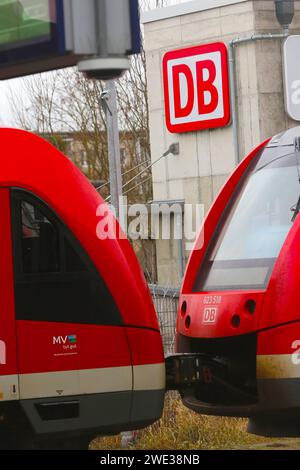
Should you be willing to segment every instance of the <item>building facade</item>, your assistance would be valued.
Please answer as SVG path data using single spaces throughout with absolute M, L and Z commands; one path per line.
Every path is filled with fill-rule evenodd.
M 281 33 L 282 29 L 276 18 L 274 0 L 194 0 L 182 4 L 146 12 L 142 19 L 144 26 L 150 113 L 151 156 L 153 163 L 174 142 L 179 142 L 179 155 L 170 155 L 153 166 L 153 185 L 154 201 L 180 201 L 191 205 L 203 204 L 205 213 L 209 208 L 221 187 L 236 165 L 234 129 L 232 123 L 225 127 L 202 131 L 177 134 L 171 134 L 166 128 L 162 64 L 164 54 L 170 50 L 222 41 L 228 46 L 233 39 L 249 37 L 249 41 L 235 45 L 236 105 L 238 127 L 239 159 L 246 155 L 252 148 L 267 138 L 297 124 L 286 115 L 284 101 L 282 65 L 282 39 L 251 40 L 254 35 L 263 34 Z M 181 279 L 181 246 L 174 240 L 157 240 L 157 259 L 158 281 L 161 285 L 179 286 Z M 295 0 L 295 17 L 290 29 L 290 34 L 300 34 L 300 0 Z M 189 252 L 185 249 L 183 258 L 187 259 Z

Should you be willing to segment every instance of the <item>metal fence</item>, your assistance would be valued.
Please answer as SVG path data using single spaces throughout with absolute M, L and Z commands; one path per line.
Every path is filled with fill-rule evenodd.
M 155 306 L 163 339 L 165 355 L 174 351 L 175 329 L 176 323 L 176 319 L 178 307 L 179 293 L 179 289 L 159 286 L 155 285 L 149 285 L 149 286 Z

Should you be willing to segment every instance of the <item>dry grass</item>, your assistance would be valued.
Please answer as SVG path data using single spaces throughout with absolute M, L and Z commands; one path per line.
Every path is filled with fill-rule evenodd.
M 234 449 L 256 445 L 261 445 L 271 443 L 270 439 L 257 437 L 246 433 L 247 420 L 234 418 L 209 417 L 197 414 L 185 408 L 177 397 L 173 395 L 166 398 L 164 413 L 162 419 L 157 423 L 139 432 L 137 441 L 130 449 L 156 450 L 177 449 Z M 120 449 L 120 436 L 96 438 L 91 445 L 91 449 L 98 450 L 115 450 Z

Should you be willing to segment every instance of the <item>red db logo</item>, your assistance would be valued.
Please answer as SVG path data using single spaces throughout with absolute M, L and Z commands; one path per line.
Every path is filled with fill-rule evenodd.
M 166 121 L 167 127 L 170 132 L 176 133 L 201 130 L 225 126 L 230 122 L 229 86 L 228 71 L 227 49 L 225 43 L 216 43 L 167 52 L 164 57 L 163 62 L 164 89 L 165 99 Z

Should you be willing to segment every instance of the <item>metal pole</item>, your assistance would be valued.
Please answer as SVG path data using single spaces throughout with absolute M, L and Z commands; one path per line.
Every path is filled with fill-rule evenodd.
M 108 95 L 106 111 L 107 119 L 108 154 L 109 166 L 109 175 L 110 185 L 111 203 L 115 209 L 116 216 L 119 220 L 120 214 L 120 199 L 122 195 L 122 180 L 120 154 L 120 146 L 118 122 L 117 100 L 116 89 L 114 80 L 109 80 L 107 83 L 107 87 Z
M 184 241 L 183 236 L 182 238 L 178 240 L 178 256 L 179 274 L 179 279 L 181 282 L 183 278 L 185 273 L 185 262 L 184 245 Z M 181 223 L 181 217 L 179 217 L 180 221 L 179 223 Z

